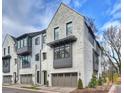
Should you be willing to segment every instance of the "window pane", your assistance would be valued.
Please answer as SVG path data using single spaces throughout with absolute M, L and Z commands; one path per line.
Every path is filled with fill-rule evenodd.
M 63 46 L 61 47 L 60 48 L 60 58 L 64 58 L 64 46 Z
M 88 34 L 88 38 L 91 44 L 94 46 L 94 41 L 93 37 L 89 31 Z
M 23 40 L 21 40 L 21 49 L 23 46 Z
M 37 37 L 35 40 L 35 45 L 39 45 L 40 44 L 40 40 L 39 39 L 41 38 Z
M 36 54 L 35 57 L 35 61 L 39 61 L 39 54 Z
M 60 39 L 59 38 L 59 28 L 55 28 L 54 31 L 54 40 Z
M 26 38 L 24 39 L 23 40 L 23 46 L 27 46 L 27 38 Z
M 18 41 L 17 44 L 18 44 L 17 47 L 19 50 L 20 46 L 20 41 Z
M 6 48 L 4 48 L 4 55 L 6 55 Z
M 67 58 L 71 56 L 71 50 L 72 52 L 71 47 L 71 45 L 69 44 L 66 45 L 54 48 L 54 59 L 58 59 Z
M 43 60 L 47 59 L 46 58 L 46 53 L 43 53 Z
M 8 54 L 10 54 L 10 46 L 8 46 Z
M 72 22 L 70 22 L 66 24 L 66 32 L 67 36 L 72 34 Z
M 66 45 L 65 48 L 65 55 L 66 59 L 68 56 L 69 58 L 71 53 L 69 52 L 71 52 L 70 49 L 70 45 Z

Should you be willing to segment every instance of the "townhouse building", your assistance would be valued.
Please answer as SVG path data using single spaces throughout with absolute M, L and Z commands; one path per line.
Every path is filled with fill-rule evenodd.
M 62 2 L 52 19 L 48 26 L 45 30 L 37 32 L 24 34 L 16 38 L 15 37 L 16 42 L 15 44 L 13 40 L 13 46 L 16 46 L 16 50 L 15 52 L 17 60 L 18 65 L 17 69 L 18 73 L 18 83 L 25 84 L 37 84 L 44 85 L 49 84 L 49 86 L 58 86 L 75 87 L 77 86 L 77 82 L 79 78 L 83 81 L 83 86 L 87 86 L 90 81 L 92 77 L 93 72 L 94 73 L 98 76 L 98 78 L 101 73 L 101 51 L 99 43 L 96 40 L 93 29 L 92 28 L 84 16 L 81 15 L 64 4 Z M 4 43 L 8 41 L 5 39 Z M 5 72 L 2 76 L 4 77 Z M 11 60 L 10 63 L 12 63 Z M 12 68 L 11 65 L 10 68 Z M 4 45 L 3 48 L 4 50 Z
M 3 77 L 3 83 L 12 83 L 10 84 L 15 83 L 16 83 L 18 79 L 17 75 L 18 71 L 17 66 L 18 68 L 17 60 L 16 47 L 15 49 L 16 39 L 12 36 L 7 34 L 2 45 L 2 58 L 3 62 L 2 63 Z
M 44 73 L 42 70 L 41 65 L 42 67 L 41 62 L 42 60 L 46 58 L 40 57 L 42 56 L 41 54 L 45 55 L 46 52 L 44 51 L 45 52 L 41 51 L 45 48 L 45 43 L 46 35 L 45 37 L 46 30 L 43 30 L 43 31 L 31 33 L 24 34 L 16 38 L 17 42 L 17 48 L 18 62 L 20 63 L 19 74 L 19 83 L 24 84 L 40 84 L 45 83 L 41 81 L 43 81 L 41 77 L 42 75 L 43 77 Z

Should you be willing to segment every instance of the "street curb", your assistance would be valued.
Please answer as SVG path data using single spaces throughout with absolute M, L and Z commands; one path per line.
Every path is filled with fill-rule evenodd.
M 15 87 L 5 86 L 1 86 L 4 88 L 8 88 L 15 89 L 28 91 L 37 92 L 38 92 L 51 93 L 61 93 L 59 92 L 55 92 L 51 91 L 39 90 L 41 89 L 37 90 L 30 89 L 22 88 Z

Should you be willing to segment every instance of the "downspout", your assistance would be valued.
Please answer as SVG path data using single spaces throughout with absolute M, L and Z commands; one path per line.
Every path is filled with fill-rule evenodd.
M 41 48 L 40 51 L 40 78 L 39 76 L 40 80 L 40 85 L 41 83 Z
M 43 45 L 42 44 L 42 33 L 41 35 L 41 44 L 40 55 L 40 78 L 39 76 L 40 80 L 40 85 L 41 83 L 41 50 Z

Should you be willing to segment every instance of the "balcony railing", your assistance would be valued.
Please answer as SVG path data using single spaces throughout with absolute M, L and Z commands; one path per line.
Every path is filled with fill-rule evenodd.
M 27 46 L 17 49 L 17 54 L 19 55 L 24 54 L 28 54 L 32 52 L 32 47 L 30 46 Z

